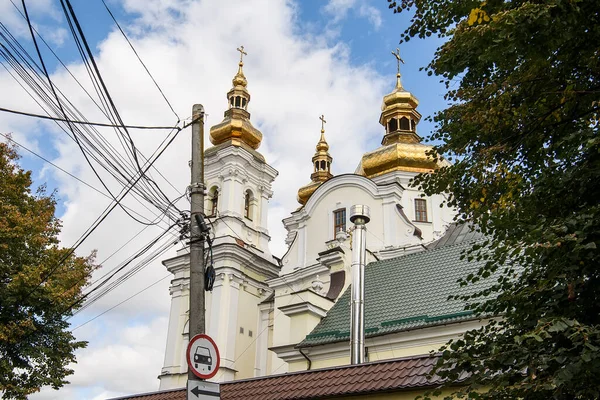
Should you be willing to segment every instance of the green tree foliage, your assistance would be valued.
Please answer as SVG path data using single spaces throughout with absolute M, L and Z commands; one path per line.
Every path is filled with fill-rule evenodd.
M 75 361 L 74 351 L 85 346 L 85 342 L 77 341 L 69 331 L 65 317 L 70 316 L 69 306 L 78 298 L 93 269 L 93 254 L 87 258 L 68 256 L 69 250 L 58 246 L 57 236 L 61 229 L 60 221 L 54 216 L 56 199 L 45 194 L 44 187 L 32 193 L 30 172 L 23 171 L 16 163 L 18 157 L 14 148 L 5 143 L 0 143 L 0 394 L 5 398 L 25 399 L 27 395 L 38 391 L 41 386 L 48 385 L 56 389 L 68 382 L 64 378 L 73 372 L 67 365 Z M 66 262 L 59 262 L 66 257 Z
M 447 38 L 426 69 L 446 83 L 449 107 L 433 116 L 436 127 L 430 139 L 441 142 L 436 153 L 449 155 L 455 163 L 435 174 L 420 177 L 416 181 L 428 194 L 450 192 L 449 204 L 457 208 L 460 220 L 473 220 L 489 239 L 483 248 L 474 248 L 467 257 L 481 257 L 488 262 L 478 273 L 465 278 L 463 284 L 493 276 L 493 287 L 486 292 L 464 297 L 480 315 L 495 315 L 503 318 L 446 345 L 436 372 L 454 382 L 461 377 L 465 385 L 459 392 L 472 398 L 497 399 L 600 399 L 600 206 L 600 139 L 598 135 L 600 98 L 600 2 L 596 0 L 457 0 L 387 0 L 396 12 L 414 11 L 410 25 L 401 37 L 403 41 L 435 35 Z

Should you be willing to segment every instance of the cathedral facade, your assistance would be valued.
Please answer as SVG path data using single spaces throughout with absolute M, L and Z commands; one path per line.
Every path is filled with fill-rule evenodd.
M 213 379 L 221 382 L 349 363 L 349 346 L 342 327 L 347 303 L 344 293 L 350 284 L 352 228 L 349 218 L 350 206 L 357 204 L 368 205 L 371 211 L 371 219 L 367 227 L 367 261 L 379 267 L 366 267 L 378 272 L 373 279 L 383 279 L 388 284 L 370 289 L 381 297 L 402 285 L 390 286 L 401 270 L 407 276 L 443 253 L 424 251 L 429 244 L 442 237 L 453 220 L 454 211 L 444 206 L 442 195 L 428 196 L 408 184 L 418 173 L 429 173 L 448 163 L 442 159 L 435 160 L 427 154 L 431 147 L 424 144 L 416 131 L 420 120 L 417 98 L 403 87 L 399 68 L 394 89 L 384 97 L 379 122 L 383 127 L 381 146 L 365 152 L 354 172 L 333 176 L 330 168 L 334 161 L 326 139 L 325 120 L 322 115 L 322 130 L 311 161 L 313 169 L 309 183 L 298 190 L 299 208 L 283 221 L 287 234 L 288 249 L 281 259 L 273 256 L 269 249 L 268 214 L 273 182 L 279 174 L 258 151 L 263 134 L 251 124 L 249 110 L 250 96 L 241 58 L 238 71 L 227 94 L 228 104 L 223 121 L 210 129 L 210 140 L 214 146 L 205 151 L 205 213 L 213 235 L 212 255 L 216 276 L 213 291 L 206 293 L 206 331 L 217 343 L 221 356 L 220 372 Z M 160 390 L 184 387 L 187 379 L 185 351 L 188 342 L 189 294 L 189 254 L 185 249 L 163 263 L 174 276 L 170 287 L 171 303 L 165 359 L 160 378 Z M 466 329 L 469 324 L 456 310 L 431 310 L 427 318 L 434 322 L 407 333 L 385 330 L 387 321 L 383 315 L 367 336 L 372 343 L 400 344 L 405 355 L 423 354 Z M 380 350 L 377 359 L 395 356 Z M 413 255 L 427 253 L 427 257 L 421 260 Z M 382 278 L 383 273 L 394 275 Z

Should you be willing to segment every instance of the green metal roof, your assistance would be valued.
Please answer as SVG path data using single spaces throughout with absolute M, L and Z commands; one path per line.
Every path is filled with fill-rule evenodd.
M 485 263 L 459 258 L 463 252 L 472 246 L 473 241 L 458 241 L 453 244 L 437 247 L 392 259 L 370 263 L 365 270 L 365 337 L 370 337 L 433 325 L 458 321 L 473 318 L 472 312 L 464 310 L 464 303 L 456 300 L 448 300 L 449 295 L 472 293 L 476 290 L 491 285 L 490 279 L 480 281 L 476 284 L 460 287 L 456 281 L 479 269 Z M 350 335 L 350 301 L 351 291 L 349 287 L 315 328 L 297 347 L 306 347 L 348 340 Z

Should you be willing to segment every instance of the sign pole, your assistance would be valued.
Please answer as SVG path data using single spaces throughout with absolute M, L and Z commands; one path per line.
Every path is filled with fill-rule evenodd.
M 205 288 L 204 275 L 205 271 L 204 260 L 204 235 L 199 226 L 197 215 L 203 218 L 204 208 L 204 107 L 200 104 L 194 104 L 192 111 L 192 150 L 190 195 L 191 199 L 190 226 L 191 231 L 190 240 L 190 279 L 189 334 L 190 341 L 196 335 L 205 333 Z M 188 380 L 198 381 L 200 379 L 188 368 Z

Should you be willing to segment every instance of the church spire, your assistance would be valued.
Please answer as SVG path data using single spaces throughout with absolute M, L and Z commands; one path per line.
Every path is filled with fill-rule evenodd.
M 298 192 L 298 202 L 304 205 L 308 200 L 314 191 L 324 182 L 334 176 L 331 173 L 331 164 L 333 160 L 328 151 L 329 150 L 329 146 L 325 138 L 325 132 L 324 125 L 326 121 L 323 114 L 319 118 L 321 121 L 321 135 L 319 140 L 317 143 L 314 156 L 312 157 L 313 171 L 311 175 L 311 183 L 300 188 Z
M 255 150 L 260 146 L 262 139 L 262 133 L 252 126 L 250 119 L 250 114 L 247 110 L 251 97 L 247 89 L 247 80 L 243 71 L 243 56 L 247 55 L 243 45 L 236 49 L 240 52 L 240 60 L 238 64 L 238 70 L 232 81 L 233 88 L 227 93 L 228 107 L 224 114 L 224 120 L 219 124 L 212 127 L 210 131 L 210 140 L 215 145 L 227 143 L 237 146 L 242 146 L 246 145 Z
M 397 142 L 412 143 L 419 143 L 421 139 L 416 132 L 416 126 L 421 119 L 421 115 L 416 109 L 419 103 L 417 99 L 408 91 L 403 86 L 401 81 L 400 64 L 404 64 L 404 60 L 400 56 L 400 52 L 397 47 L 396 52 L 392 52 L 397 61 L 396 85 L 393 91 L 384 97 L 380 119 L 380 123 L 385 127 L 386 133 L 382 141 L 384 145 Z
M 328 151 L 329 147 L 324 135 L 325 134 L 324 125 L 326 122 L 323 114 L 319 118 L 321 121 L 322 126 L 320 139 L 317 144 L 315 153 L 312 159 L 312 162 L 314 167 L 314 171 L 311 175 L 311 180 L 314 182 L 323 182 L 332 177 L 330 172 L 332 159 Z

